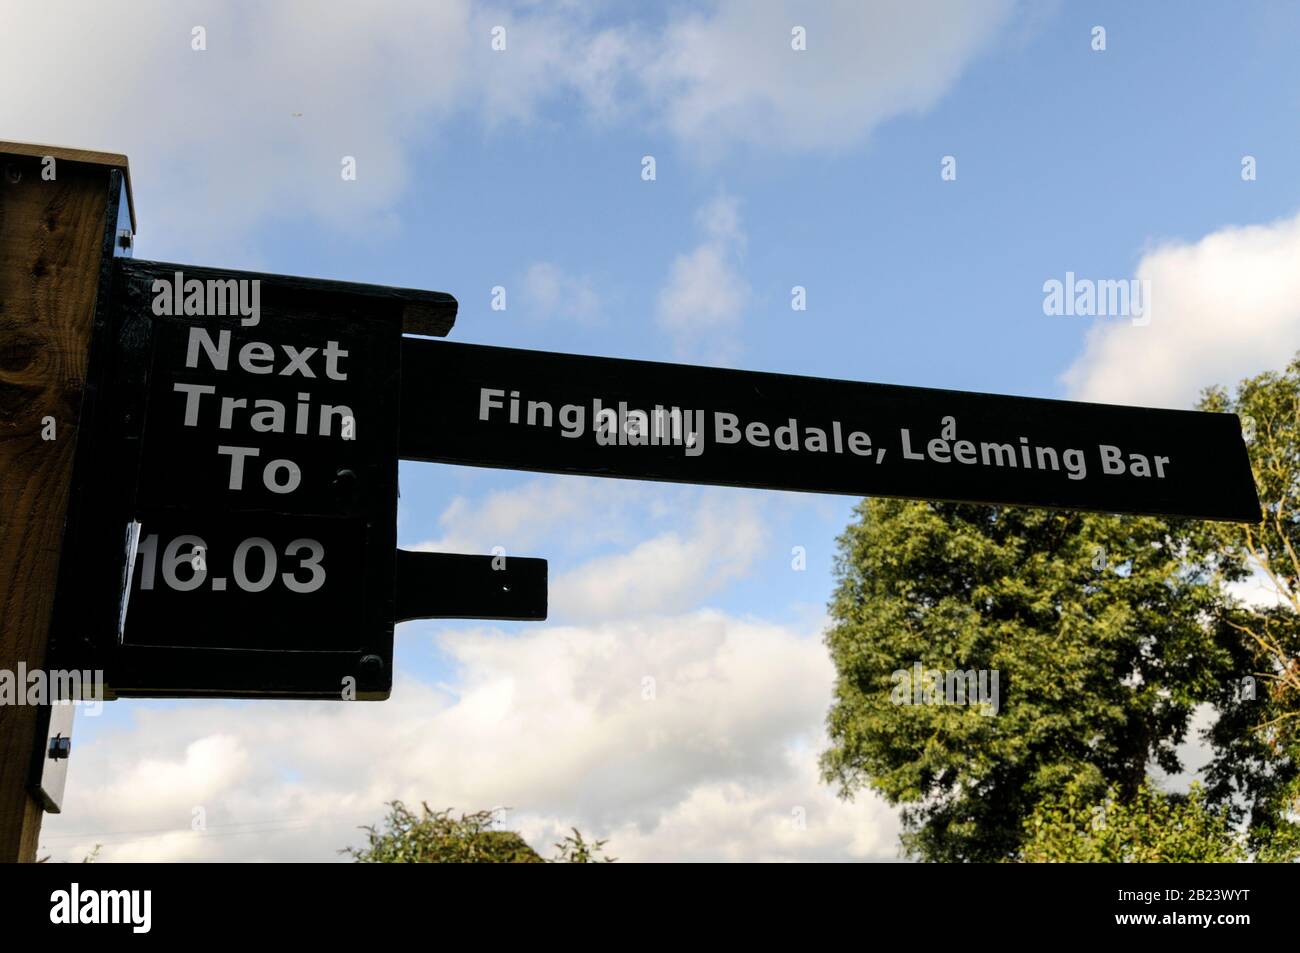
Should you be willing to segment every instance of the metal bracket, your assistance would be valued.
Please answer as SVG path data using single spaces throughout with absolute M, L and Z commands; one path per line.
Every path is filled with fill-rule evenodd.
M 51 705 L 43 706 L 41 721 L 45 724 L 44 743 L 39 745 L 33 756 L 33 767 L 32 790 L 38 801 L 43 805 L 45 812 L 56 814 L 61 813 L 67 777 L 68 763 L 71 752 L 71 739 L 76 706 L 72 701 L 57 701 Z

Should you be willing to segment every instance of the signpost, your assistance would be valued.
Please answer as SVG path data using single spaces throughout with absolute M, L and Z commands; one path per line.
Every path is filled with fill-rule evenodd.
M 440 293 L 118 259 L 99 301 L 108 346 L 89 368 L 97 399 L 93 430 L 79 445 L 76 476 L 86 480 L 68 529 L 52 649 L 73 668 L 104 670 L 107 696 L 281 697 L 382 700 L 391 692 L 393 625 L 411 617 L 543 619 L 547 616 L 544 560 L 399 552 L 396 548 L 397 465 L 401 459 L 624 478 L 1242 521 L 1258 519 L 1258 501 L 1236 416 L 1031 399 L 459 344 L 434 340 L 454 323 L 455 299 Z
M 547 563 L 533 558 L 407 552 L 396 549 L 397 467 L 400 459 L 612 477 L 1254 522 L 1261 514 L 1237 417 L 977 394 L 447 343 L 457 301 L 442 293 L 130 260 L 133 227 L 125 157 L 0 143 L 10 184 L 0 207 L 0 381 L 13 432 L 1 439 L 5 533 L 0 545 L 6 663 L 103 671 L 107 695 L 383 699 L 391 692 L 393 625 L 412 618 L 545 619 Z M 13 762 L 32 755 L 34 739 L 52 731 L 60 762 L 69 754 L 65 726 L 0 710 L 0 857 L 32 858 L 40 804 L 17 785 Z M 61 155 L 73 170 L 57 187 L 36 179 L 37 160 Z M 42 751 L 27 783 L 45 800 L 58 799 L 61 783 L 41 785 Z M 41 446 L 35 434 L 56 417 L 65 441 Z M 42 345 L 55 357 L 45 366 L 31 358 Z

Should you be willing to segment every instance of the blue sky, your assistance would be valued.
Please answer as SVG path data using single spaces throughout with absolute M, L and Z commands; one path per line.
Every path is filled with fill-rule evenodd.
M 645 14 L 641 4 L 504 4 L 476 7 L 382 2 L 367 17 L 290 2 L 271 14 L 243 4 L 146 5 L 118 20 L 88 4 L 24 13 L 0 76 L 32 92 L 0 107 L 6 137 L 127 152 L 131 158 L 139 218 L 137 256 L 449 291 L 461 301 L 454 340 L 1012 394 L 1187 406 L 1199 388 L 1278 366 L 1299 346 L 1300 166 L 1300 7 L 1273 3 L 672 3 Z M 544 625 L 411 623 L 398 630 L 396 699 L 363 714 L 274 703 L 118 702 L 76 726 L 84 774 L 72 766 L 69 814 L 46 823 L 49 849 L 70 856 L 114 831 L 108 856 L 325 859 L 391 795 L 473 807 L 510 802 L 521 830 L 540 841 L 576 822 L 634 858 L 893 858 L 894 814 L 867 795 L 841 805 L 814 775 L 831 674 L 819 642 L 835 543 L 854 499 L 632 484 L 403 463 L 400 541 L 486 552 L 494 545 L 551 559 L 553 619 Z M 1098 279 L 1151 278 L 1157 305 L 1152 325 L 1043 314 L 1043 283 L 1071 272 Z M 40 61 L 93 75 L 109 52 L 130 62 L 121 90 L 81 105 L 75 82 L 39 89 Z M 645 713 L 641 679 L 655 673 L 677 708 L 665 722 Z M 319 734 L 313 751 L 273 760 L 259 736 Z M 193 840 L 189 815 L 201 805 L 213 828 Z M 790 50 L 790 27 L 807 25 L 807 51 Z M 339 178 L 341 155 L 356 156 L 357 182 Z M 508 49 L 490 50 L 490 27 L 506 25 Z M 792 286 L 807 288 L 807 311 L 790 310 Z M 492 287 L 507 288 L 507 310 L 490 309 Z M 192 26 L 205 24 L 207 49 L 191 49 Z M 942 157 L 956 157 L 956 180 L 940 179 Z M 1256 157 L 1257 179 L 1242 180 L 1242 157 Z M 643 155 L 656 158 L 656 180 L 641 179 Z M 791 570 L 794 546 L 806 548 L 806 571 Z M 1106 50 L 1091 49 L 1095 25 L 1106 27 Z

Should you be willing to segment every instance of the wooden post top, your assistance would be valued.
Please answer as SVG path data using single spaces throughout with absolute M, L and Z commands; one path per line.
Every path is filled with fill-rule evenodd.
M 136 219 L 128 158 L 125 154 L 104 152 L 60 146 L 44 145 L 0 140 L 0 157 L 11 155 L 40 158 L 51 156 L 58 160 L 118 168 L 122 171 L 125 182 L 133 234 L 136 229 Z

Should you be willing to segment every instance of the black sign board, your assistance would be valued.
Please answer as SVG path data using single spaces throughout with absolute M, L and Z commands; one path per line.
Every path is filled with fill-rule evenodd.
M 393 396 L 399 375 L 400 330 L 391 317 L 359 308 L 357 299 L 335 294 L 311 306 L 302 294 L 260 281 L 256 293 L 258 316 L 244 315 L 239 308 L 206 306 L 208 282 L 228 281 L 251 312 L 252 279 L 134 265 L 133 280 L 147 284 L 154 337 L 136 493 L 137 554 L 121 636 L 124 645 L 333 651 L 361 657 L 387 658 L 393 620 L 392 571 L 396 544 L 397 408 Z M 175 312 L 184 310 L 184 285 L 205 293 L 204 310 L 234 312 L 200 317 Z
M 119 346 L 96 365 L 109 408 L 96 430 L 100 484 L 90 525 L 80 526 L 82 579 L 97 576 L 78 622 L 114 695 L 238 694 L 384 698 L 390 689 L 396 541 L 398 388 L 402 311 L 414 295 L 425 309 L 446 296 L 135 261 L 120 261 L 116 269 L 107 316 Z M 115 559 L 120 567 L 112 591 L 98 581 Z M 114 632 L 104 632 L 105 602 L 112 599 Z
M 101 294 L 100 316 L 113 345 L 91 359 L 98 411 L 84 443 L 89 500 L 71 529 L 53 650 L 80 668 L 102 668 L 112 695 L 299 697 L 381 699 L 390 693 L 393 624 L 409 618 L 452 617 L 538 619 L 546 616 L 546 565 L 544 560 L 401 552 L 395 548 L 401 333 L 445 334 L 456 313 L 455 299 L 443 294 L 122 259 Z
M 1231 415 L 1013 397 L 408 339 L 403 342 L 401 457 L 406 459 L 590 475 L 805 491 L 1017 505 L 1253 522 L 1261 516 L 1238 417 Z

